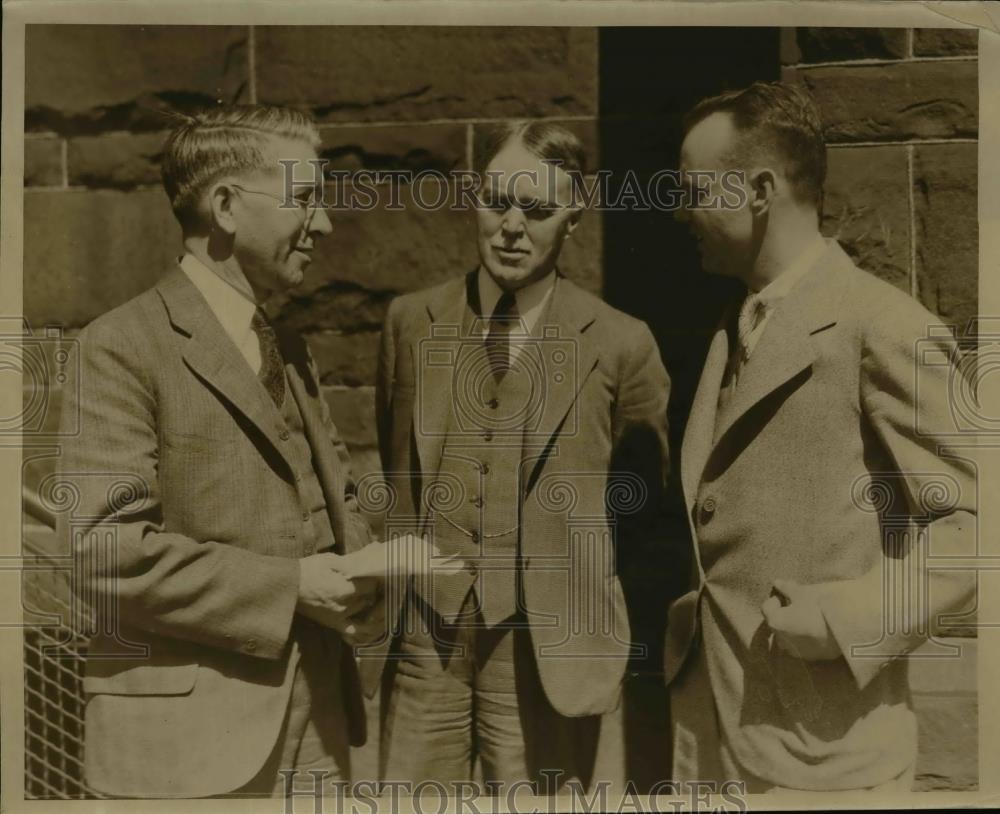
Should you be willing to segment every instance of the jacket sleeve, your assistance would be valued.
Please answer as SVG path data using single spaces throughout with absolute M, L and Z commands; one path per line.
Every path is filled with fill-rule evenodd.
M 892 659 L 912 651 L 938 630 L 941 615 L 963 610 L 973 598 L 977 578 L 972 570 L 946 570 L 929 567 L 928 557 L 968 556 L 975 553 L 977 524 L 975 464 L 959 450 L 947 450 L 949 439 L 955 439 L 956 427 L 949 402 L 958 372 L 957 348 L 947 329 L 915 302 L 906 300 L 874 317 L 863 329 L 860 387 L 860 401 L 864 416 L 895 465 L 895 472 L 872 474 L 871 495 L 877 507 L 880 494 L 902 494 L 907 507 L 900 513 L 912 532 L 893 541 L 883 541 L 882 556 L 874 568 L 857 579 L 829 584 L 820 592 L 820 603 L 825 618 L 860 687 L 866 686 Z M 899 518 L 885 515 L 897 509 L 885 507 L 882 517 L 898 524 Z
M 164 529 L 158 473 L 159 448 L 153 359 L 144 358 L 140 344 L 106 323 L 96 323 L 80 334 L 78 375 L 71 375 L 64 387 L 62 411 L 64 427 L 70 427 L 74 416 L 78 416 L 79 432 L 67 436 L 60 465 L 59 487 L 73 499 L 56 521 L 61 541 L 73 554 L 78 601 L 112 611 L 110 619 L 121 618 L 127 626 L 212 647 L 272 659 L 280 658 L 289 634 L 298 594 L 298 560 L 263 555 L 218 542 L 193 539 Z M 205 465 L 225 465 L 207 460 Z
M 613 443 L 608 501 L 611 508 L 629 506 L 619 517 L 620 540 L 630 547 L 635 541 L 641 545 L 661 543 L 665 532 L 666 484 L 669 473 L 667 418 L 670 383 L 654 338 L 647 326 L 641 324 L 632 341 L 627 345 L 621 366 L 612 423 Z M 629 556 L 628 550 L 621 550 L 623 558 Z

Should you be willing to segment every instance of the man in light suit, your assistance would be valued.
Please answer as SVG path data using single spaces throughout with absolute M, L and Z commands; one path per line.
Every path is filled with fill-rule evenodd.
M 359 617 L 374 601 L 373 584 L 353 583 L 337 571 L 341 556 L 370 542 L 369 528 L 357 511 L 347 456 L 321 394 L 316 367 L 301 336 L 275 332 L 260 307 L 272 293 L 300 283 L 318 239 L 331 231 L 330 221 L 314 199 L 323 189 L 313 164 L 319 137 L 311 120 L 294 110 L 243 105 L 186 117 L 167 140 L 163 162 L 164 185 L 183 230 L 185 254 L 155 287 L 92 322 L 79 336 L 80 377 L 67 385 L 66 420 L 79 412 L 79 434 L 67 440 L 60 475 L 76 496 L 61 520 L 62 533 L 76 556 L 80 598 L 97 608 L 98 632 L 91 638 L 86 674 L 86 779 L 95 790 L 115 796 L 156 797 L 281 794 L 286 785 L 281 770 L 318 770 L 328 782 L 349 779 L 349 743 L 364 739 L 364 719 L 349 639 L 370 635 Z M 296 184 L 287 184 L 280 160 L 293 161 Z
M 701 102 L 690 115 L 681 151 L 682 174 L 693 183 L 701 172 L 743 171 L 740 186 L 705 185 L 700 204 L 721 196 L 731 208 L 693 207 L 682 213 L 698 242 L 705 270 L 741 279 L 748 291 L 723 316 L 709 350 L 682 447 L 681 475 L 697 557 L 692 590 L 675 603 L 669 616 L 666 661 L 673 720 L 674 780 L 742 780 L 750 793 L 774 790 L 910 789 L 916 754 L 916 725 L 908 690 L 906 655 L 931 638 L 943 614 L 963 611 L 975 589 L 973 573 L 927 570 L 927 555 L 973 554 L 976 526 L 973 463 L 941 446 L 951 429 L 947 382 L 956 347 L 937 319 L 909 296 L 857 267 L 835 241 L 821 238 L 818 215 L 825 172 L 825 149 L 817 113 L 806 92 L 789 85 L 762 83 Z M 921 342 L 945 364 L 922 367 L 916 353 Z
M 649 328 L 577 287 L 556 270 L 560 249 L 579 224 L 573 173 L 582 171 L 585 156 L 575 135 L 553 124 L 518 122 L 492 127 L 477 143 L 475 168 L 483 181 L 477 211 L 479 268 L 441 285 L 397 298 L 390 306 L 383 331 L 376 395 L 381 459 L 395 503 L 388 520 L 390 527 L 427 535 L 442 554 L 458 556 L 464 570 L 414 582 L 405 599 L 400 632 L 390 656 L 383 706 L 382 768 L 387 780 L 467 781 L 478 756 L 485 782 L 537 781 L 542 794 L 575 777 L 586 785 L 592 775 L 601 715 L 616 707 L 630 650 L 629 626 L 616 567 L 616 550 L 655 537 L 667 463 L 666 434 L 667 376 Z M 541 782 L 544 768 L 564 773 L 548 784 Z

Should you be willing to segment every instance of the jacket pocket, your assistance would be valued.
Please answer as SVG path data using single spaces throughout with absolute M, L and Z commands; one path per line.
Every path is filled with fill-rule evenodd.
M 87 671 L 82 681 L 84 693 L 94 695 L 99 694 L 137 696 L 165 696 L 189 694 L 193 690 L 197 678 L 198 666 L 196 662 L 181 664 L 125 663 L 102 659 L 88 662 Z

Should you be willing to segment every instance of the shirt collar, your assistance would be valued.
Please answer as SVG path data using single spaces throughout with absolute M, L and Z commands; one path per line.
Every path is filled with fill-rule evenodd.
M 544 277 L 515 291 L 515 299 L 519 316 L 524 329 L 528 334 L 533 330 L 554 288 L 557 273 L 553 270 Z M 503 291 L 484 267 L 480 266 L 478 274 L 478 289 L 483 319 L 488 320 L 493 313 Z
M 180 267 L 202 295 L 227 334 L 239 345 L 250 330 L 251 322 L 257 306 L 189 252 L 179 260 Z
M 813 266 L 827 247 L 827 242 L 823 237 L 818 237 L 805 247 L 786 269 L 756 294 L 765 309 L 772 310 L 783 299 L 788 295 L 799 281 Z

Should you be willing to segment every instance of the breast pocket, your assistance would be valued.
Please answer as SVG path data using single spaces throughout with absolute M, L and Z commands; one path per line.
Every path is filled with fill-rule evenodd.
M 83 679 L 83 689 L 86 694 L 125 695 L 132 696 L 143 695 L 154 696 L 185 695 L 190 693 L 196 684 L 198 669 L 197 662 L 163 664 L 102 659 L 92 659 L 87 666 L 87 671 Z

